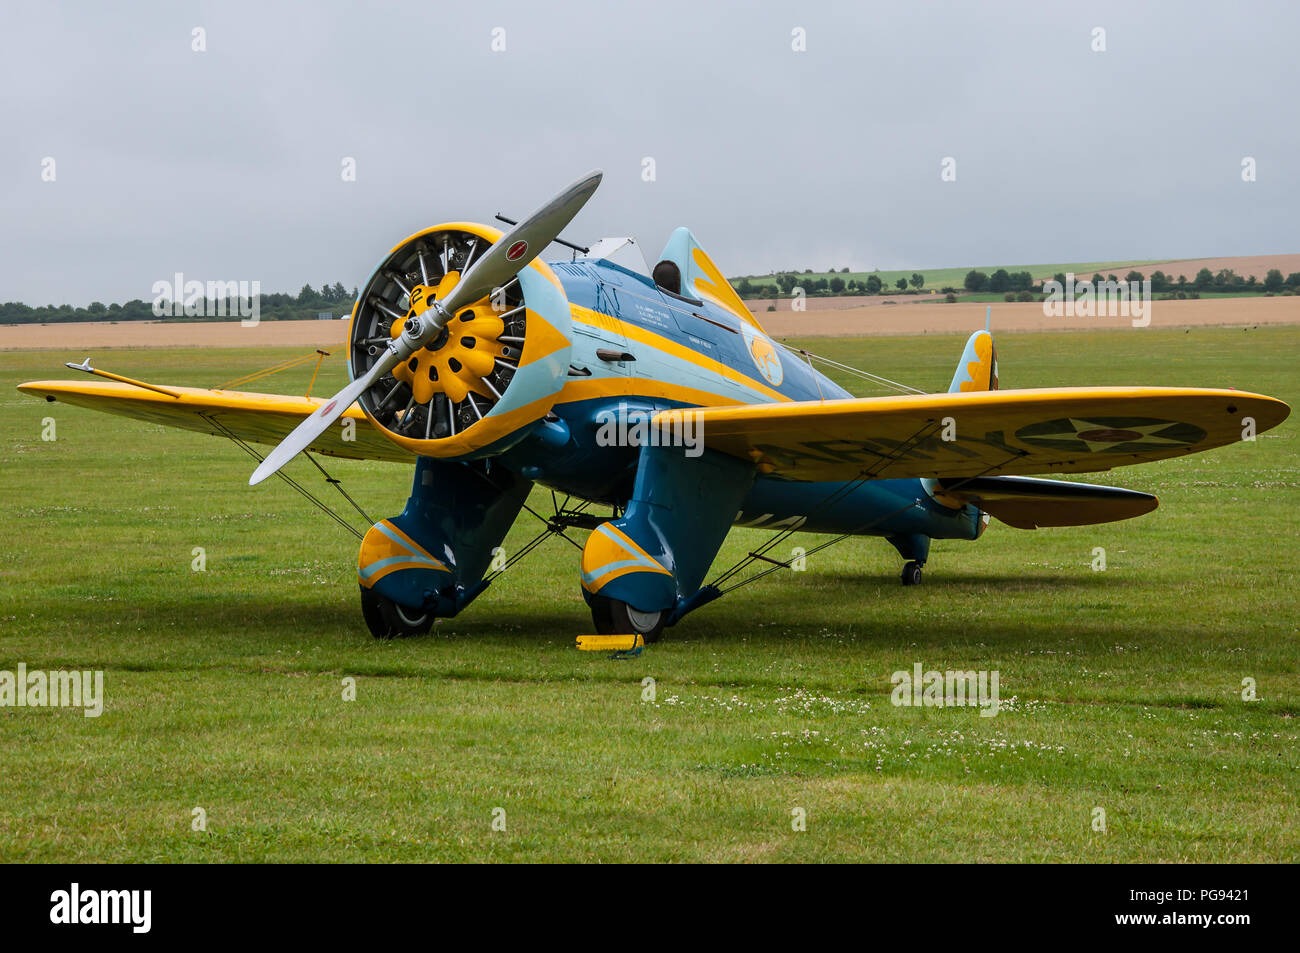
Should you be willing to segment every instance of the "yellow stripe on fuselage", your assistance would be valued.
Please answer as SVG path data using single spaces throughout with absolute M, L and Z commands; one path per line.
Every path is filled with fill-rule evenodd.
M 636 397 L 661 398 L 696 407 L 727 406 L 748 406 L 745 402 L 736 398 L 682 385 L 668 383 L 648 378 L 635 378 L 618 376 L 600 378 L 574 379 L 565 384 L 556 400 L 556 404 L 611 397 Z
M 571 312 L 574 322 L 597 328 L 622 334 L 628 339 L 647 345 L 673 357 L 683 360 L 703 370 L 764 395 L 774 402 L 786 402 L 794 399 L 722 363 L 668 338 L 604 313 L 571 304 Z M 629 378 L 650 385 L 666 386 L 701 393 L 708 392 L 641 378 Z M 723 398 L 719 395 L 709 394 L 709 402 L 730 404 L 743 403 L 732 398 Z

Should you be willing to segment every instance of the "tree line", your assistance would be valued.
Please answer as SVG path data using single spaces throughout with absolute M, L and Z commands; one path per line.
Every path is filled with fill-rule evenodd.
M 809 269 L 802 273 L 790 272 L 774 274 L 770 282 L 756 281 L 748 277 L 737 279 L 735 289 L 743 299 L 790 297 L 798 287 L 808 296 L 914 293 L 924 287 L 925 279 L 921 273 L 913 273 L 909 278 L 901 277 L 889 284 L 874 273 L 861 280 L 845 278 L 833 271 L 827 276 L 813 277 Z M 1262 281 L 1254 276 L 1242 276 L 1227 268 L 1215 273 L 1203 267 L 1192 280 L 1185 275 L 1174 277 L 1156 269 L 1150 276 L 1152 293 L 1174 296 L 1207 292 L 1235 294 L 1248 293 L 1283 294 L 1300 294 L 1300 271 L 1284 277 L 1279 269 L 1270 269 Z M 1010 272 L 1001 268 L 989 273 L 972 268 L 964 277 L 963 290 L 972 293 L 1002 293 L 1010 296 L 1008 300 L 1032 300 L 1032 295 L 1044 295 L 1043 282 L 1036 282 L 1029 271 Z M 1095 272 L 1090 279 L 1094 286 L 1105 281 L 1118 282 L 1122 279 L 1113 274 L 1105 276 Z M 1145 275 L 1133 269 L 1121 280 L 1128 282 L 1142 282 Z M 952 296 L 962 289 L 946 286 L 939 290 Z M 1053 278 L 1063 286 L 1066 282 L 1066 274 L 1058 273 Z M 1076 283 L 1088 280 L 1086 276 L 1076 274 Z
M 1284 278 L 1280 269 L 1269 269 L 1261 282 L 1255 275 L 1247 276 L 1237 275 L 1233 269 L 1225 268 L 1216 273 L 1207 268 L 1201 268 L 1190 281 L 1186 275 L 1179 275 L 1176 279 L 1160 270 L 1153 271 L 1150 276 L 1152 294 L 1195 293 L 1208 292 L 1234 294 L 1262 292 L 1268 294 L 1300 292 L 1300 272 L 1292 273 Z M 1123 280 L 1130 283 L 1144 281 L 1144 276 L 1134 269 L 1128 273 Z M 1113 273 L 1104 278 L 1097 272 L 1091 279 L 1094 286 L 1106 280 L 1114 282 L 1119 280 Z M 1067 281 L 1065 273 L 1057 273 L 1053 279 L 1062 285 Z M 968 274 L 966 288 L 971 291 L 970 282 L 972 277 Z M 1080 275 L 1075 275 L 1076 283 L 1084 278 Z M 995 291 L 1000 289 L 990 287 L 986 290 Z
M 833 272 L 828 276 L 814 277 L 807 270 L 804 274 L 786 273 L 775 275 L 772 284 L 753 282 L 747 277 L 739 279 L 735 284 L 735 289 L 742 298 L 760 298 L 781 295 L 790 296 L 796 287 L 802 288 L 805 295 L 816 296 L 828 295 L 896 293 L 889 290 L 890 286 L 878 275 L 872 274 L 861 280 L 844 278 Z M 914 273 L 909 277 L 899 277 L 891 285 L 897 292 L 918 291 L 924 286 L 924 276 L 920 273 Z
M 157 320 L 152 301 L 134 299 L 123 303 L 106 304 L 96 301 L 82 308 L 65 305 L 30 306 L 20 302 L 0 302 L 0 324 L 55 323 L 71 322 Z M 259 320 L 315 320 L 319 313 L 330 312 L 336 318 L 350 312 L 359 291 L 355 287 L 349 292 L 340 281 L 315 289 L 309 284 L 304 285 L 298 294 L 276 293 L 259 294 Z M 228 314 L 230 320 L 238 320 L 238 312 L 232 301 L 205 301 L 200 308 L 202 315 Z M 168 316 L 166 320 L 187 320 Z M 201 316 L 192 320 L 213 320 Z
M 925 277 L 919 272 L 895 280 L 890 287 L 879 275 L 871 274 L 862 280 L 842 277 L 839 273 L 814 278 L 809 272 L 775 274 L 771 283 L 757 283 L 743 277 L 734 284 L 741 298 L 772 298 L 792 295 L 797 286 L 808 296 L 916 293 L 924 287 Z M 1300 294 L 1300 271 L 1284 277 L 1279 269 L 1270 269 L 1262 281 L 1253 276 L 1242 276 L 1227 268 L 1215 273 L 1204 267 L 1190 281 L 1185 274 L 1174 278 L 1157 269 L 1150 274 L 1152 293 L 1176 296 L 1205 293 L 1231 293 Z M 30 306 L 20 302 L 0 302 L 0 324 L 158 320 L 151 301 L 136 299 L 121 304 L 96 301 L 81 309 L 68 305 Z M 341 282 L 323 284 L 318 290 L 306 283 L 297 295 L 278 293 L 259 294 L 260 320 L 310 320 L 327 311 L 337 317 L 350 312 L 359 290 L 348 291 Z M 1012 272 L 1000 268 L 990 273 L 972 269 L 964 278 L 963 288 L 970 293 L 1006 293 L 1022 300 L 1043 292 L 1042 282 L 1035 282 L 1028 271 Z M 237 310 L 230 301 L 204 301 L 200 314 L 237 316 Z M 1107 280 L 1120 281 L 1116 275 L 1095 274 L 1090 279 L 1095 285 Z M 1122 280 L 1142 282 L 1144 275 L 1133 269 Z M 1064 287 L 1067 275 L 1058 272 L 1053 278 Z M 941 291 L 950 295 L 959 289 L 945 286 Z M 192 320 L 212 320 L 201 316 Z M 1076 283 L 1085 276 L 1075 275 Z

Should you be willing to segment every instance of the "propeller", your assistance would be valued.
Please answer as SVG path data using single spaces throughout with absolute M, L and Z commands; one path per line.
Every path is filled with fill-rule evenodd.
M 385 354 L 362 376 L 356 379 L 303 421 L 263 460 L 250 477 L 249 484 L 256 485 L 275 473 L 322 434 L 368 389 L 436 336 L 457 311 L 505 284 L 539 255 L 575 217 L 600 184 L 602 173 L 598 169 L 579 179 L 492 244 L 443 299 L 433 301 L 427 309 L 407 319 L 402 334 L 389 343 Z

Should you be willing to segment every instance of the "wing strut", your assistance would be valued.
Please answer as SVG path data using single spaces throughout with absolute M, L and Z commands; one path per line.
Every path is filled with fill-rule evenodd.
M 282 480 L 337 523 L 360 540 L 364 538 L 364 533 L 358 530 L 351 524 L 305 487 L 282 471 L 276 471 Z M 343 487 L 341 481 L 331 476 L 310 452 L 304 454 L 322 474 L 327 482 L 333 485 L 350 505 L 362 516 L 368 527 L 374 522 L 356 501 Z M 213 427 L 260 463 L 264 458 L 253 447 L 226 427 L 216 418 L 209 415 L 199 415 L 208 421 Z
M 572 510 L 566 509 L 570 499 L 567 495 L 563 504 L 558 503 L 553 489 L 551 493 L 555 516 L 549 519 L 530 507 L 525 501 L 521 507 L 544 523 L 544 530 L 513 554 L 501 567 L 485 577 L 484 582 L 489 584 L 547 539 L 557 535 L 581 551 L 583 547 L 565 532 L 566 525 L 572 525 L 560 521 L 560 515 L 579 516 L 591 502 L 585 500 Z M 475 469 L 473 471 L 495 487 L 490 477 Z

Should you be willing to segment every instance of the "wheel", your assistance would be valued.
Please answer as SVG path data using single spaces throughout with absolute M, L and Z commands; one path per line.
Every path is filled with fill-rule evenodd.
M 902 570 L 901 577 L 902 584 L 905 586 L 919 585 L 922 580 L 922 567 L 920 563 L 915 561 L 909 561 L 904 566 Z
M 598 634 L 640 634 L 647 645 L 658 641 L 664 628 L 668 615 L 668 610 L 660 610 L 645 612 L 638 610 L 624 602 L 600 596 L 594 596 L 591 606 L 593 621 Z
M 433 615 L 424 610 L 415 610 L 401 605 L 369 589 L 361 588 L 362 614 L 368 628 L 375 638 L 386 639 L 426 634 L 430 629 L 434 620 Z

